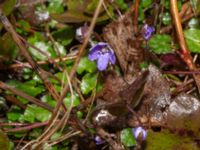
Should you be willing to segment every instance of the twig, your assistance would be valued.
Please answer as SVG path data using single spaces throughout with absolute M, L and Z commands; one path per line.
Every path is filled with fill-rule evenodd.
M 12 129 L 4 130 L 4 132 L 15 132 L 29 130 L 40 127 L 44 126 L 48 124 L 48 121 L 44 122 L 33 123 L 33 124 L 22 127 L 17 127 Z
M 36 98 L 29 95 L 25 93 L 10 86 L 1 81 L 0 82 L 0 88 L 6 90 L 7 90 L 23 98 L 24 98 L 30 102 L 39 106 L 52 112 L 53 112 L 53 108 L 45 103 L 37 99 Z
M 43 69 L 39 67 L 32 57 L 31 56 L 25 47 L 25 46 L 21 40 L 20 39 L 18 35 L 9 21 L 5 15 L 3 14 L 1 8 L 0 11 L 0 20 L 2 23 L 4 27 L 11 35 L 13 39 L 18 46 L 22 55 L 25 57 L 33 69 L 35 70 L 39 77 L 43 80 L 44 84 L 52 96 L 55 100 L 59 100 L 59 96 L 55 88 L 51 82 L 49 80 L 47 75 Z
M 83 43 L 79 49 L 79 52 L 72 69 L 72 71 L 71 71 L 69 76 L 69 80 L 72 80 L 73 76 L 75 75 L 76 69 L 83 54 L 88 42 L 94 28 L 96 21 L 97 18 L 99 14 L 101 6 L 102 6 L 103 2 L 103 0 L 100 0 L 95 12 L 95 13 L 89 28 L 85 39 Z M 66 84 L 63 89 L 60 97 L 58 102 L 57 103 L 55 110 L 54 114 L 53 112 L 52 119 L 51 119 L 52 121 L 54 117 L 55 117 L 58 112 L 64 98 L 69 89 L 69 85 L 67 84 Z M 51 121 L 49 122 L 51 123 Z
M 14 69 L 26 67 L 28 68 L 32 68 L 30 64 L 27 62 L 23 62 L 25 63 L 19 63 L 13 64 L 9 66 L 5 67 L 1 67 L 0 70 Z M 76 58 L 76 54 L 74 55 L 68 55 L 62 58 L 55 58 L 54 61 L 55 63 L 59 63 L 62 59 L 62 61 L 70 60 L 74 60 Z M 50 62 L 46 61 L 37 61 L 38 66 L 39 65 L 47 64 Z
M 26 105 L 25 105 L 18 100 L 18 99 L 13 96 L 10 95 L 6 95 L 5 98 L 7 101 L 23 109 L 26 109 Z
M 139 4 L 140 0 L 135 0 L 134 4 L 133 8 L 134 7 L 133 21 L 133 25 L 135 34 L 137 35 L 138 33 L 138 16 Z
M 187 65 L 189 68 L 189 70 L 193 70 L 195 71 L 197 70 L 195 65 L 192 60 L 193 60 L 188 49 L 187 45 L 185 41 L 182 27 L 181 22 L 180 16 L 179 16 L 177 4 L 177 0 L 170 0 L 170 5 L 171 3 L 170 9 L 171 7 L 171 12 L 174 23 L 176 29 L 177 37 L 179 41 L 180 49 L 181 47 L 180 54 L 180 55 L 183 60 Z M 200 92 L 200 75 L 194 75 L 193 73 L 193 76 L 196 82 L 197 88 L 198 86 L 199 94 Z

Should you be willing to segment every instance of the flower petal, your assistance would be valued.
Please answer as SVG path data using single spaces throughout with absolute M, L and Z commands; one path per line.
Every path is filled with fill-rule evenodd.
M 111 63 L 111 64 L 115 64 L 116 60 L 116 58 L 114 53 L 111 49 L 108 53 L 109 53 L 109 59 Z
M 110 55 L 108 54 L 110 53 L 104 53 L 106 54 L 101 54 L 97 61 L 97 66 L 100 71 L 102 71 L 106 69 L 108 65 Z
M 92 61 L 96 60 L 100 57 L 101 53 L 98 51 L 90 51 L 88 57 L 89 60 Z
M 104 42 L 100 42 L 96 44 L 90 49 L 90 52 L 100 51 L 107 46 L 108 46 L 108 44 Z

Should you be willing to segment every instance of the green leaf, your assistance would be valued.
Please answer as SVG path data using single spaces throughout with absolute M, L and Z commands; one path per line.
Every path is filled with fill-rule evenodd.
M 37 106 L 33 105 L 28 105 L 28 106 L 25 111 L 24 113 L 23 120 L 31 123 L 34 123 L 35 119 L 35 107 Z
M 12 106 L 10 111 L 6 113 L 8 121 L 10 122 L 19 121 L 19 119 L 22 115 L 23 117 L 23 115 L 20 108 L 16 106 L 12 105 L 14 106 Z
M 9 139 L 6 134 L 4 134 L 0 129 L 0 148 L 3 150 L 8 150 L 9 148 L 10 143 L 9 145 Z
M 69 45 L 72 41 L 74 37 L 75 33 L 74 34 L 74 30 L 72 26 L 66 25 L 64 28 L 57 30 L 53 32 L 52 31 L 52 35 L 57 42 L 61 43 L 61 45 L 65 46 Z
M 123 0 L 115 0 L 114 2 L 117 6 L 118 7 L 123 10 L 127 10 L 128 8 L 128 7 L 127 3 Z
M 24 120 L 29 122 L 32 123 L 36 121 L 34 120 L 37 120 L 43 122 L 49 120 L 50 116 L 51 118 L 51 113 L 47 110 L 43 108 L 37 106 L 33 104 L 34 105 L 28 105 L 28 106 L 25 111 L 24 114 L 23 120 L 24 118 Z
M 141 0 L 140 5 L 141 6 L 144 8 L 148 8 L 153 2 L 153 0 Z
M 63 100 L 66 107 L 69 108 L 71 105 L 72 99 L 71 98 L 71 94 L 68 94 L 66 98 L 63 99 L 65 100 Z M 74 94 L 74 97 L 72 106 L 75 107 L 79 105 L 80 103 L 80 99 L 77 94 Z
M 24 83 L 15 80 L 11 80 L 13 81 L 8 82 L 8 84 L 16 88 L 17 89 L 22 91 L 29 95 L 34 96 L 35 96 L 41 93 L 44 89 L 42 86 L 36 86 L 37 83 L 33 80 L 28 81 L 26 82 L 22 82 Z
M 168 35 L 161 34 L 157 34 L 155 35 L 150 39 L 149 44 L 148 42 L 150 48 L 154 53 L 159 54 L 165 54 L 171 52 L 172 52 L 172 44 L 171 46 L 172 41 L 171 37 Z
M 52 99 L 53 98 L 49 95 L 45 95 L 41 98 L 42 102 L 44 102 L 53 107 L 57 106 L 56 105 L 56 101 Z
M 190 30 L 185 30 L 184 33 L 188 47 L 190 51 L 196 53 L 200 53 L 200 29 L 188 29 Z
M 9 121 L 14 121 L 12 122 L 17 121 L 18 121 L 18 120 L 21 116 L 23 114 L 16 112 L 9 112 L 6 114 Z
M 127 147 L 131 147 L 136 145 L 136 140 L 134 138 L 133 133 L 131 128 L 127 128 L 122 130 L 120 135 L 121 143 Z
M 83 94 L 87 94 L 93 90 L 95 88 L 97 79 L 97 74 L 93 74 L 87 73 L 82 79 L 80 86 L 81 90 Z
M 169 12 L 167 12 L 163 14 L 162 21 L 164 25 L 169 25 L 171 22 L 171 17 Z
M 190 21 L 188 23 L 189 28 L 200 28 L 200 23 L 198 19 L 197 18 L 194 18 L 190 19 Z
M 81 74 L 85 71 L 91 73 L 93 73 L 97 70 L 96 65 L 94 61 L 90 61 L 87 57 L 85 57 L 81 58 L 81 59 L 76 71 L 77 71 L 78 74 Z
M 35 118 L 39 121 L 43 122 L 49 120 L 51 116 L 51 112 L 50 112 L 47 110 L 43 108 L 39 107 L 35 107 Z
M 49 0 L 48 11 L 51 13 L 63 13 L 64 11 L 64 9 L 63 0 Z

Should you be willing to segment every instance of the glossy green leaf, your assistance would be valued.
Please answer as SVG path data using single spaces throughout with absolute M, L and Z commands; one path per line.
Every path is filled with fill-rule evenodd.
M 6 114 L 9 121 L 14 121 L 12 122 L 17 121 L 18 121 L 18 120 L 21 116 L 22 114 L 18 112 L 9 112 Z
M 77 71 L 78 74 L 81 74 L 85 71 L 90 73 L 94 73 L 97 69 L 96 64 L 94 61 L 90 61 L 87 57 L 88 56 L 81 58 L 81 59 L 76 71 Z
M 162 23 L 165 25 L 169 25 L 171 22 L 171 17 L 170 13 L 166 12 L 165 14 L 164 12 L 162 19 Z
M 42 101 L 42 102 L 46 103 L 50 106 L 55 107 L 56 105 L 56 101 L 52 99 L 53 98 L 49 95 L 44 95 L 44 97 L 43 95 L 41 99 Z
M 41 93 L 44 89 L 42 86 L 38 86 L 36 85 L 37 83 L 33 80 L 28 81 L 26 82 L 22 82 L 24 83 L 15 80 L 11 80 L 13 81 L 8 82 L 8 84 L 16 88 L 17 89 L 22 91 L 29 95 L 34 96 L 35 96 Z
M 49 120 L 50 116 L 51 118 L 51 113 L 47 110 L 43 108 L 37 106 L 33 104 L 34 105 L 28 105 L 28 106 L 25 111 L 24 114 L 24 115 L 23 119 L 28 122 L 32 123 L 36 121 L 35 120 L 43 122 Z
M 80 99 L 77 94 L 74 94 L 73 103 L 74 104 L 70 104 L 72 103 L 71 95 L 69 94 L 65 97 L 67 98 L 63 98 L 65 99 L 63 100 L 66 107 L 68 108 L 72 105 L 74 107 L 79 105 L 80 103 Z
M 49 3 L 48 7 L 48 11 L 51 13 L 63 13 L 64 11 L 64 9 L 63 0 L 50 0 Z
M 200 22 L 197 18 L 193 18 L 189 20 L 191 21 L 188 22 L 188 26 L 191 28 L 197 28 L 195 29 L 200 28 Z
M 97 74 L 93 74 L 87 73 L 87 75 L 86 73 L 82 79 L 80 86 L 81 90 L 83 94 L 87 94 L 93 90 L 95 88 L 97 80 Z
M 35 122 L 35 107 L 37 106 L 33 105 L 28 105 L 28 106 L 25 111 L 24 113 L 23 120 L 28 122 L 33 123 Z
M 200 29 L 187 29 L 189 30 L 185 30 L 184 33 L 188 47 L 190 51 L 196 53 L 200 53 Z
M 43 108 L 39 107 L 35 107 L 35 116 L 36 120 L 43 122 L 49 120 L 51 116 L 51 112 L 50 112 L 47 110 Z
M 121 143 L 125 146 L 127 147 L 131 147 L 136 145 L 136 141 L 133 135 L 132 129 L 130 128 L 125 128 L 127 129 L 123 129 L 120 134 Z
M 9 148 L 10 143 L 9 145 L 9 139 L 6 134 L 1 131 L 0 132 L 0 148 L 3 150 L 8 150 Z
M 18 107 L 14 105 L 13 105 L 10 110 L 10 111 L 6 113 L 7 119 L 9 122 L 14 122 L 19 121 L 19 118 L 23 115 L 21 109 Z
M 150 48 L 154 53 L 159 54 L 165 54 L 171 52 L 172 52 L 172 40 L 170 36 L 168 35 L 161 34 L 157 34 L 155 35 L 150 39 L 149 44 L 148 42 Z

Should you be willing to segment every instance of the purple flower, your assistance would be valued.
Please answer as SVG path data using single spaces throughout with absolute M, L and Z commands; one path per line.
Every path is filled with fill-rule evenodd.
M 143 141 L 146 139 L 147 135 L 147 131 L 141 127 L 137 127 L 133 129 L 133 134 L 136 140 Z
M 96 145 L 100 145 L 104 143 L 105 141 L 102 140 L 100 136 L 95 136 L 94 140 L 95 140 Z
M 109 63 L 114 64 L 115 64 L 116 59 L 115 56 L 114 52 L 108 43 L 102 42 L 98 42 L 100 43 L 95 44 L 90 50 L 88 57 L 88 59 L 92 61 L 97 60 L 97 66 L 100 71 L 102 71 L 106 69 Z
M 81 44 L 86 36 L 88 30 L 88 26 L 87 25 L 83 25 L 85 26 L 80 27 L 77 29 L 76 30 L 76 37 L 75 37 Z
M 155 30 L 154 27 L 150 26 L 147 24 L 145 24 L 142 29 L 142 33 L 143 37 L 145 40 L 149 40 L 150 39 L 152 35 Z

